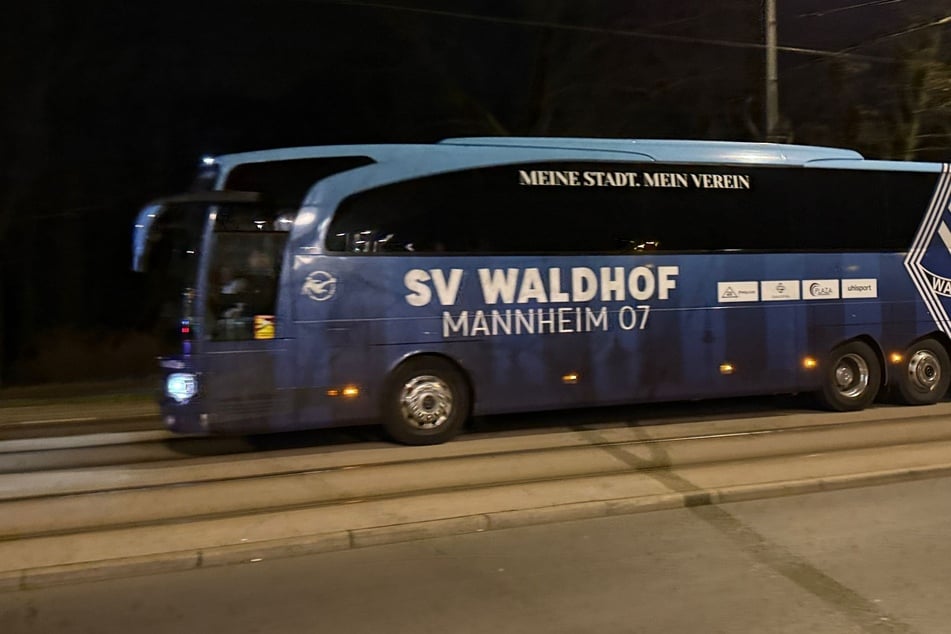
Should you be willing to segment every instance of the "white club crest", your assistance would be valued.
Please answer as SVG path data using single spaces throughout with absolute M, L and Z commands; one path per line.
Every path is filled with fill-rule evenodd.
M 322 302 L 330 299 L 336 294 L 337 280 L 332 274 L 319 270 L 310 273 L 303 284 L 301 292 L 312 300 Z
M 913 243 L 904 260 L 905 267 L 939 329 L 948 333 L 951 322 L 947 311 L 951 296 L 951 280 L 934 272 L 940 270 L 947 270 L 951 251 L 951 230 L 948 225 L 951 220 L 951 164 L 944 164 L 940 178 L 927 212 Z

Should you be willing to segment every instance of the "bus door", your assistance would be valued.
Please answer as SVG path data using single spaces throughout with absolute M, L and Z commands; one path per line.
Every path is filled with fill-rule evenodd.
M 220 207 L 213 216 L 213 225 L 206 243 L 202 290 L 204 316 L 201 322 L 197 361 L 200 370 L 209 428 L 213 431 L 216 426 L 239 431 L 246 425 L 250 429 L 282 429 L 292 425 L 290 403 L 284 397 L 289 379 L 287 321 L 279 315 L 278 302 L 281 273 L 288 233 L 293 221 L 293 213 L 282 214 L 262 206 L 245 206 Z

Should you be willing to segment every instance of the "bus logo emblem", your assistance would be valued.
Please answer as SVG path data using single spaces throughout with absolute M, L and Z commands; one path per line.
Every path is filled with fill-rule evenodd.
M 310 273 L 307 277 L 302 288 L 302 293 L 314 301 L 322 302 L 330 299 L 335 295 L 337 283 L 337 279 L 332 275 L 324 271 L 319 270 Z

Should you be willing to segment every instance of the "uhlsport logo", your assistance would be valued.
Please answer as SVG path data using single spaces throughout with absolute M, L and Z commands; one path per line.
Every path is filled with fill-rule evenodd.
M 322 302 L 330 299 L 335 295 L 337 284 L 337 279 L 331 274 L 321 270 L 310 272 L 302 286 L 302 293 L 313 300 Z
M 951 279 L 933 271 L 951 271 L 951 209 L 948 204 L 951 197 L 951 164 L 944 164 L 939 180 L 926 213 L 904 262 L 905 268 L 939 329 L 948 333 L 949 325 L 948 310 L 951 306 Z
M 842 297 L 847 299 L 856 298 L 876 298 L 878 295 L 877 290 L 878 278 L 851 278 L 842 280 Z

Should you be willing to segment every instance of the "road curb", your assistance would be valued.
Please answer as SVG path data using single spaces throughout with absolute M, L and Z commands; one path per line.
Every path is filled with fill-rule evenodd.
M 409 541 L 487 531 L 491 529 L 490 523 L 485 515 L 479 514 L 400 524 L 359 529 L 350 531 L 352 548 L 358 548 Z
M 951 464 L 942 464 L 928 467 L 907 468 L 855 474 L 848 474 L 782 482 L 747 484 L 724 487 L 711 491 L 713 499 L 711 503 L 721 504 L 762 499 L 766 497 L 779 497 L 783 495 L 797 495 L 865 486 L 870 486 L 911 481 L 951 475 Z
M 351 549 L 352 545 L 351 531 L 339 531 L 263 542 L 246 543 L 205 549 L 197 553 L 196 568 L 213 567 L 246 563 L 255 563 L 265 559 L 297 556 Z
M 951 475 L 951 463 L 937 465 L 794 480 L 735 485 L 635 497 L 572 503 L 549 507 L 501 510 L 492 512 L 308 535 L 284 539 L 226 545 L 193 551 L 183 551 L 4 572 L 0 572 L 0 592 L 37 589 L 42 587 L 134 576 L 258 562 L 268 559 L 338 551 L 433 538 L 576 520 L 615 516 L 654 511 L 714 505 L 926 479 Z
M 173 552 L 120 559 L 81 563 L 24 570 L 18 573 L 19 587 L 10 589 L 31 589 L 57 585 L 98 581 L 115 578 L 189 570 L 196 568 L 200 560 L 195 552 Z M 10 580 L 0 575 L 0 588 L 5 588 Z

